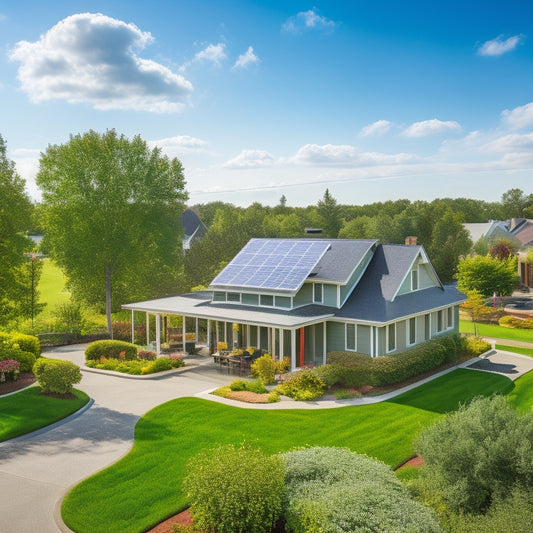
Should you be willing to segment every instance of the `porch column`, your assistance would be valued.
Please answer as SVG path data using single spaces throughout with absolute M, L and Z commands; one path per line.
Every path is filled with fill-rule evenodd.
M 195 342 L 198 342 L 198 318 L 196 318 L 195 321 Z
M 324 320 L 323 325 L 323 364 L 325 365 L 327 362 L 327 324 Z
M 303 367 L 305 363 L 305 330 L 303 326 L 302 328 L 301 326 L 299 335 L 300 339 L 299 360 L 299 367 Z
M 182 316 L 182 350 L 185 355 L 186 349 L 186 317 L 184 316 Z
M 131 313 L 131 329 L 132 343 L 133 345 L 135 341 L 134 332 L 134 311 L 132 308 Z
M 208 318 L 207 320 L 207 341 L 208 355 L 211 355 L 211 346 L 210 342 L 211 334 L 211 329 L 210 324 L 211 326 L 211 322 Z
M 291 370 L 295 370 L 296 368 L 296 331 L 295 329 L 291 329 Z
M 250 325 L 246 325 L 246 341 L 247 347 L 249 347 L 251 346 L 251 342 Z
M 150 313 L 146 312 L 146 343 L 148 347 L 150 342 L 149 338 L 150 324 L 149 314 Z
M 279 344 L 280 348 L 279 353 L 279 360 L 282 361 L 284 357 L 284 330 L 281 328 L 278 329 L 279 340 Z
M 160 318 L 161 318 L 159 314 L 155 314 L 156 324 L 156 354 L 160 356 L 161 348 L 161 341 L 160 337 L 161 331 L 161 322 Z
M 276 356 L 279 356 L 279 354 L 275 354 L 276 346 L 275 342 L 276 330 L 275 328 L 271 328 L 271 337 L 272 353 L 273 359 L 276 360 Z

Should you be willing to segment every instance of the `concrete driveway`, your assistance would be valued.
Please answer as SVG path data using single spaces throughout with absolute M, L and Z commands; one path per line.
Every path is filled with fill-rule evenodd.
M 533 358 L 512 352 L 500 350 L 492 350 L 489 356 L 483 358 L 479 358 L 474 362 L 468 365 L 468 368 L 496 373 L 507 376 L 513 381 L 522 375 L 533 370 Z
M 0 444 L 0 533 L 56 533 L 60 530 L 53 516 L 56 506 L 68 489 L 89 475 L 109 465 L 128 452 L 132 445 L 135 425 L 140 416 L 159 404 L 178 397 L 191 396 L 207 389 L 211 389 L 228 382 L 228 377 L 214 372 L 197 372 L 192 368 L 181 373 L 157 379 L 135 380 L 93 373 L 84 372 L 79 388 L 87 393 L 95 401 L 86 411 L 51 429 Z M 45 356 L 70 360 L 82 366 L 84 360 L 84 345 L 57 348 Z

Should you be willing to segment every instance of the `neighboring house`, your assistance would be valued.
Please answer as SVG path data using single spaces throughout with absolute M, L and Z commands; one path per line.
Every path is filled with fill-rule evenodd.
M 195 241 L 200 239 L 207 233 L 207 228 L 203 222 L 197 214 L 188 207 L 184 212 L 181 218 L 181 224 L 183 228 L 183 249 L 184 251 L 189 249 Z
M 521 244 L 518 238 L 510 231 L 508 223 L 501 221 L 490 221 L 486 223 L 464 223 L 463 225 L 470 235 L 469 235 L 474 245 L 483 237 L 490 246 L 498 239 L 503 239 L 515 243 L 520 248 Z
M 520 218 L 518 219 L 512 219 L 510 222 L 510 230 L 511 234 L 517 238 L 520 242 L 522 250 L 529 247 L 533 247 L 533 220 L 529 219 Z
M 208 334 L 210 352 L 216 351 L 217 342 L 227 342 L 230 348 L 252 346 L 266 350 L 277 358 L 290 357 L 292 369 L 309 364 L 318 365 L 326 363 L 326 353 L 334 350 L 351 351 L 376 356 L 398 352 L 442 334 L 458 332 L 458 305 L 467 298 L 453 286 L 443 286 L 423 247 L 416 245 L 383 245 L 374 240 L 306 239 L 252 239 L 214 279 L 208 290 L 167 298 L 125 305 L 124 309 L 143 312 L 156 316 L 156 341 L 159 350 L 161 316 L 172 315 L 195 318 L 197 335 L 199 321 Z

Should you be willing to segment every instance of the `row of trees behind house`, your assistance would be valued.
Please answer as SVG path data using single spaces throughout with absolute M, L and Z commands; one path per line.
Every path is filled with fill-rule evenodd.
M 150 148 L 139 136 L 129 139 L 110 130 L 102 134 L 93 131 L 73 136 L 63 145 L 50 145 L 41 156 L 37 182 L 42 192 L 42 203 L 36 206 L 31 204 L 13 162 L 7 158 L 5 141 L 0 137 L 0 295 L 0 326 L 27 312 L 28 278 L 31 265 L 34 282 L 35 266 L 22 255 L 32 248 L 24 233 L 34 227 L 45 231 L 44 246 L 66 275 L 73 298 L 106 310 L 109 330 L 112 311 L 118 310 L 123 303 L 175 294 L 207 285 L 251 237 L 302 237 L 306 228 L 322 228 L 324 237 L 379 239 L 382 243 L 402 243 L 413 234 L 426 249 L 443 281 L 449 282 L 454 279 L 459 259 L 471 250 L 472 243 L 462 223 L 533 215 L 533 195 L 526 196 L 520 189 L 512 189 L 503 194 L 501 201 L 492 203 L 469 199 L 437 199 L 431 202 L 402 199 L 363 205 L 340 205 L 327 189 L 317 204 L 304 207 L 290 207 L 284 195 L 275 208 L 255 203 L 245 208 L 218 201 L 194 206 L 208 228 L 207 234 L 184 255 L 181 249 L 182 235 L 180 220 L 187 198 L 183 168 L 179 160 L 165 157 L 158 148 Z

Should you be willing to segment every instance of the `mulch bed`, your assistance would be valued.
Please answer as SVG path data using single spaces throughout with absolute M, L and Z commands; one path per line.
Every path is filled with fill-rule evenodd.
M 18 379 L 16 381 L 12 381 L 0 383 L 0 396 L 20 390 L 30 385 L 36 381 L 35 375 L 30 372 L 20 374 Z
M 423 458 L 417 455 L 415 455 L 415 456 L 398 466 L 395 470 L 408 466 L 418 467 L 423 466 L 424 462 Z
M 153 528 L 147 531 L 147 533 L 173 533 L 172 525 L 175 524 L 186 526 L 192 524 L 192 518 L 188 509 L 162 522 Z
M 262 394 L 246 391 L 232 391 L 227 397 L 227 398 L 245 402 L 250 403 L 268 403 L 268 393 L 262 393 Z

